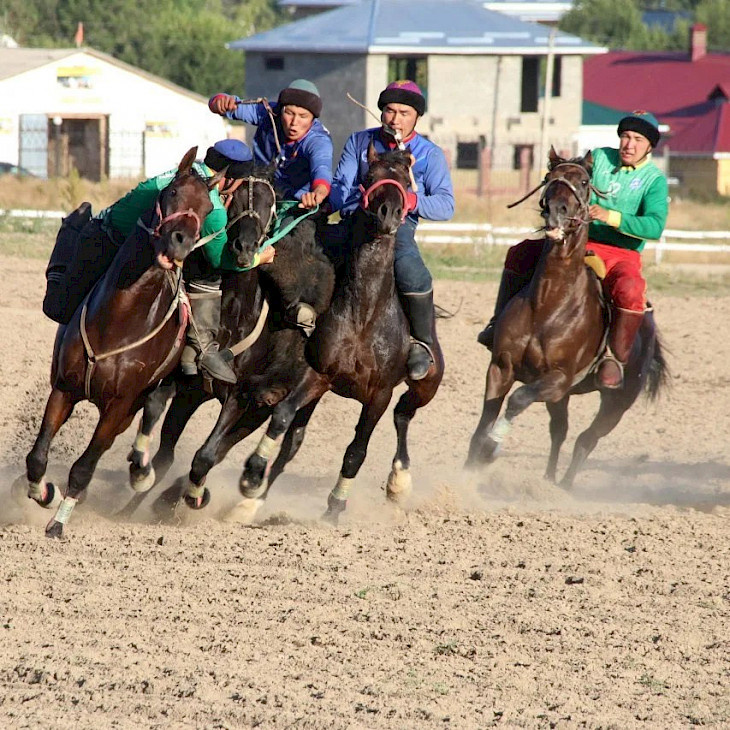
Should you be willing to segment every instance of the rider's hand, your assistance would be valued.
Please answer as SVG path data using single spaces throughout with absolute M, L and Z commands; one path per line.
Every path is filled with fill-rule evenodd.
M 594 204 L 589 207 L 589 214 L 591 219 L 606 223 L 608 223 L 609 211 L 596 204 Z
M 302 208 L 311 209 L 322 203 L 329 193 L 328 186 L 320 184 L 315 187 L 312 191 L 303 194 L 298 207 Z
M 273 246 L 268 246 L 260 255 L 259 265 L 267 264 L 272 263 L 275 257 L 276 251 Z
M 223 116 L 226 112 L 233 111 L 237 108 L 238 104 L 235 96 L 224 94 L 219 94 L 209 99 L 209 108 L 212 112 Z

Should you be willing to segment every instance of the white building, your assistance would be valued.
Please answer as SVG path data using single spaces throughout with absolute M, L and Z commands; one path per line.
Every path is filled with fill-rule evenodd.
M 67 175 L 73 166 L 87 179 L 152 176 L 175 165 L 190 146 L 198 145 L 201 156 L 207 146 L 227 136 L 228 122 L 210 112 L 204 97 L 120 61 L 106 54 L 88 48 L 70 49 L 0 48 L 0 160 L 20 165 L 42 178 Z

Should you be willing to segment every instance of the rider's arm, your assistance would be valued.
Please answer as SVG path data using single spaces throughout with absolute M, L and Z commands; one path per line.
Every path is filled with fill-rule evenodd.
M 329 193 L 332 183 L 333 146 L 329 135 L 321 134 L 305 140 L 304 152 L 308 158 L 310 171 L 310 183 L 295 193 L 295 199 L 301 199 L 303 194 L 322 187 L 326 188 L 326 192 Z
M 233 96 L 237 105 L 235 110 L 226 112 L 222 115 L 229 119 L 236 119 L 248 123 L 258 125 L 261 121 L 262 113 L 267 114 L 263 103 L 253 104 L 244 104 L 238 96 Z M 216 98 L 230 95 L 217 94 L 209 99 L 209 107 L 213 112 L 212 105 Z
M 610 211 L 608 223 L 624 234 L 643 240 L 656 240 L 660 239 L 666 224 L 668 213 L 668 187 L 666 178 L 662 175 L 658 175 L 650 185 L 646 191 L 636 214 L 629 214 L 616 211 Z
M 357 184 L 359 171 L 358 153 L 356 142 L 356 135 L 351 135 L 345 145 L 332 181 L 329 199 L 330 205 L 333 211 L 341 210 L 350 196 L 353 189 Z
M 417 205 L 415 211 L 421 218 L 432 220 L 449 220 L 453 215 L 455 206 L 453 188 L 447 163 L 442 150 L 435 146 L 429 150 L 425 168 L 421 183 L 421 187 L 417 194 Z
M 216 207 L 205 219 L 201 227 L 200 236 L 202 238 L 212 234 L 216 234 L 209 242 L 203 245 L 202 250 L 205 257 L 214 269 L 220 269 L 225 249 L 227 251 L 227 235 L 226 231 L 227 217 L 226 209 Z

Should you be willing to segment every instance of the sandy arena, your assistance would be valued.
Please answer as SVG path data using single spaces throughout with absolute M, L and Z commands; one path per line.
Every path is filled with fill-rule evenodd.
M 259 435 L 239 445 L 209 476 L 212 504 L 201 513 L 183 512 L 177 524 L 162 524 L 152 508 L 159 486 L 130 522 L 113 519 L 130 498 L 125 457 L 134 436 L 131 428 L 101 461 L 85 503 L 74 512 L 62 541 L 48 540 L 42 529 L 51 515 L 31 502 L 20 508 L 10 500 L 11 483 L 24 473 L 24 459 L 36 435 L 49 389 L 48 373 L 55 326 L 41 314 L 44 263 L 0 256 L 4 285 L 0 294 L 0 373 L 3 506 L 0 518 L 0 728 L 244 728 L 389 729 L 521 727 L 596 728 L 682 728 L 694 725 L 730 727 L 730 487 L 729 428 L 730 297 L 653 296 L 672 374 L 671 387 L 654 405 L 641 398 L 614 432 L 600 442 L 570 495 L 542 480 L 549 447 L 546 410 L 538 403 L 517 420 L 498 462 L 477 477 L 461 471 L 470 436 L 478 420 L 488 354 L 474 340 L 495 299 L 496 285 L 437 281 L 436 300 L 457 315 L 438 324 L 447 367 L 441 391 L 410 429 L 415 493 L 405 511 L 385 503 L 384 484 L 396 445 L 391 410 L 380 422 L 342 524 L 335 529 L 319 521 L 359 414 L 359 404 L 328 395 L 315 414 L 302 450 L 275 487 L 254 528 L 227 523 L 221 518 L 236 501 L 240 467 Z M 83 403 L 53 442 L 48 475 L 64 485 L 69 468 L 86 446 L 97 418 L 95 409 Z M 162 487 L 186 472 L 193 454 L 214 423 L 217 407 L 210 402 L 197 414 L 181 440 L 176 464 Z M 596 412 L 597 394 L 573 398 L 571 429 L 560 466 L 565 468 L 575 437 Z

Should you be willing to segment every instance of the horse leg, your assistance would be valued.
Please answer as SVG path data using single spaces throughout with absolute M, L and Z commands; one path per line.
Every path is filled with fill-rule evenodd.
M 485 393 L 481 418 L 471 439 L 465 468 L 475 468 L 483 464 L 491 463 L 495 460 L 499 450 L 503 434 L 495 433 L 494 430 L 504 399 L 514 383 L 514 376 L 511 363 L 496 362 L 492 360 L 487 371 Z
M 550 423 L 551 449 L 545 474 L 545 478 L 554 484 L 556 480 L 556 472 L 560 450 L 566 438 L 568 429 L 568 405 L 570 396 L 566 395 L 563 399 L 555 402 L 547 402 L 546 405 L 550 418 Z
M 72 394 L 53 388 L 47 402 L 40 430 L 33 447 L 26 457 L 27 497 L 32 499 L 44 508 L 48 508 L 52 505 L 57 492 L 55 485 L 45 481 L 49 450 L 52 440 L 60 428 L 70 416 L 76 402 Z
M 588 457 L 595 447 L 599 439 L 611 432 L 616 426 L 633 401 L 632 399 L 627 399 L 622 391 L 611 391 L 609 392 L 602 392 L 599 410 L 590 426 L 579 435 L 576 441 L 571 462 L 559 485 L 566 489 L 571 489 L 576 475 L 585 463 Z
M 392 389 L 385 389 L 376 393 L 370 402 L 363 405 L 360 418 L 355 430 L 355 437 L 346 449 L 340 474 L 337 483 L 328 496 L 328 507 L 324 519 L 336 526 L 340 514 L 345 511 L 352 484 L 367 455 L 367 448 L 373 431 L 389 404 L 392 394 Z
M 407 437 L 409 425 L 417 410 L 428 404 L 434 396 L 441 381 L 441 377 L 433 379 L 425 379 L 411 382 L 409 389 L 401 396 L 394 410 L 394 421 L 397 438 L 397 446 L 391 469 L 386 486 L 386 495 L 389 500 L 402 503 L 412 490 L 412 478 L 410 472 L 410 460 L 408 449 Z
M 88 486 L 101 456 L 110 448 L 118 434 L 128 428 L 134 417 L 133 401 L 126 400 L 109 403 L 102 413 L 88 447 L 70 469 L 68 489 L 55 514 L 46 527 L 46 537 L 61 538 L 64 527 L 81 494 Z
M 290 426 L 287 430 L 278 454 L 272 465 L 268 475 L 268 490 L 284 470 L 285 466 L 295 457 L 303 441 L 308 423 L 321 398 L 317 398 L 303 408 L 298 410 Z
M 157 452 L 153 458 L 152 465 L 155 471 L 157 482 L 161 481 L 165 476 L 174 462 L 174 454 L 177 443 L 191 417 L 202 404 L 212 397 L 203 390 L 202 385 L 179 385 L 163 423 L 160 434 L 160 444 Z
M 176 385 L 174 380 L 169 378 L 168 382 L 163 382 L 146 397 L 136 437 L 127 458 L 129 462 L 130 485 L 135 492 L 143 493 L 148 491 L 155 483 L 155 470 L 150 460 L 150 443 L 153 430 L 164 410 L 168 401 L 175 393 Z
M 271 412 L 270 406 L 247 407 L 241 410 L 237 396 L 233 396 L 226 399 L 213 430 L 194 456 L 186 485 L 183 491 L 183 497 L 187 506 L 193 509 L 202 509 L 210 502 L 210 491 L 204 486 L 208 472 L 223 459 L 230 449 L 263 424 Z

